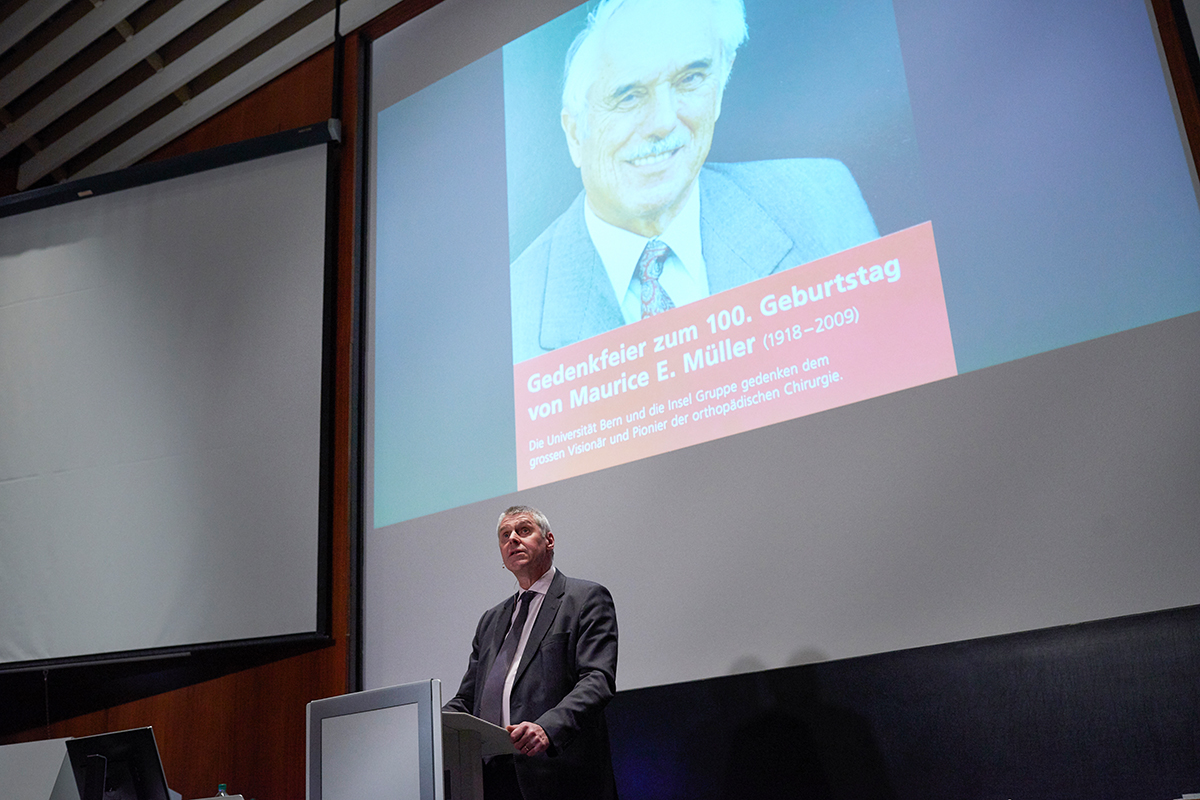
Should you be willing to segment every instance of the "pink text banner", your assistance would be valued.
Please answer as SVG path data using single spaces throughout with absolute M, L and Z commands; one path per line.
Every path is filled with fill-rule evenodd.
M 822 259 L 772 275 L 514 365 L 518 483 L 521 490 L 953 376 L 957 373 L 931 223 L 926 222 Z

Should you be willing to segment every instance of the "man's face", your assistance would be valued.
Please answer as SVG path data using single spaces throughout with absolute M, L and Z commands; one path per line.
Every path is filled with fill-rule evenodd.
M 722 100 L 720 47 L 712 28 L 711 12 L 696 9 L 695 3 L 667 0 L 647 8 L 645 4 L 619 11 L 606 28 L 596 33 L 595 49 L 577 67 L 593 73 L 582 121 L 564 112 L 562 121 L 573 161 L 580 169 L 589 204 L 602 220 L 644 236 L 659 235 L 683 206 L 707 156 Z
M 533 517 L 523 512 L 503 518 L 498 530 L 499 544 L 504 566 L 519 579 L 526 578 L 531 582 L 539 577 L 551 566 L 554 538 L 552 533 L 543 534 Z M 522 582 L 523 589 L 528 587 Z

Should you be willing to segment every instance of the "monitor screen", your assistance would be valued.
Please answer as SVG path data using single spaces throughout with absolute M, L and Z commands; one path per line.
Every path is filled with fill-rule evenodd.
M 66 747 L 81 800 L 170 800 L 160 757 L 152 728 L 145 727 L 66 740 Z

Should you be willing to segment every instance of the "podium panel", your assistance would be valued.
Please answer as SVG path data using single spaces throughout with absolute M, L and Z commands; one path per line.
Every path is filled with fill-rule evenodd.
M 312 800 L 446 800 L 443 766 L 440 681 L 435 679 L 312 701 L 307 708 L 307 799 Z

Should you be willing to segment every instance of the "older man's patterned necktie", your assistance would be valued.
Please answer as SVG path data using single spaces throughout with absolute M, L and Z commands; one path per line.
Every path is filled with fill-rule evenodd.
M 671 254 L 670 248 L 659 239 L 652 239 L 647 244 L 638 262 L 636 273 L 641 281 L 641 297 L 642 319 L 649 317 L 675 307 L 674 303 L 659 282 L 665 261 Z
M 527 619 L 529 606 L 536 593 L 528 589 L 520 597 L 520 609 L 485 680 L 480 701 L 480 717 L 502 726 L 502 699 L 507 675 L 511 667 L 521 635 Z

